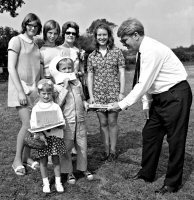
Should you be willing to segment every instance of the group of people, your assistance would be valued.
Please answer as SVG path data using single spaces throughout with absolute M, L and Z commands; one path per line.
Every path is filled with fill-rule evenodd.
M 79 36 L 79 26 L 74 22 L 69 21 L 62 25 L 62 34 L 59 24 L 54 20 L 47 21 L 43 27 L 43 33 L 44 45 L 39 49 L 33 38 L 41 33 L 42 27 L 40 19 L 34 13 L 29 13 L 23 20 L 21 33 L 10 40 L 8 47 L 8 69 L 9 73 L 8 90 L 8 106 L 16 108 L 21 121 L 22 125 L 17 137 L 16 153 L 12 167 L 17 175 L 26 175 L 25 164 L 35 170 L 40 169 L 43 182 L 43 193 L 50 193 L 50 188 L 47 170 L 48 156 L 52 158 L 55 176 L 55 187 L 58 192 L 65 191 L 61 182 L 61 173 L 68 173 L 67 180 L 68 184 L 75 184 L 76 180 L 73 171 L 72 158 L 71 154 L 74 146 L 77 152 L 77 170 L 81 171 L 88 180 L 93 180 L 93 174 L 87 170 L 87 134 L 84 110 L 88 110 L 89 104 L 97 104 L 108 105 L 108 109 L 101 108 L 96 111 L 100 124 L 100 131 L 104 145 L 104 151 L 100 160 L 112 162 L 117 159 L 116 147 L 118 135 L 118 126 L 117 121 L 119 112 L 136 103 L 138 99 L 142 98 L 144 112 L 147 120 L 142 132 L 143 140 L 143 147 L 141 169 L 132 179 L 142 179 L 147 182 L 154 181 L 164 135 L 167 134 L 167 140 L 169 144 L 169 157 L 167 173 L 164 184 L 156 193 L 176 192 L 180 188 L 182 181 L 186 137 L 187 133 L 192 95 L 190 87 L 186 80 L 187 74 L 182 64 L 172 51 L 166 46 L 144 35 L 144 28 L 141 22 L 134 18 L 130 18 L 122 23 L 117 32 L 124 46 L 138 54 L 135 73 L 136 77 L 132 91 L 125 97 L 125 60 L 120 49 L 115 46 L 112 30 L 107 24 L 98 24 L 94 29 L 95 49 L 87 58 L 87 81 L 90 99 L 86 101 L 79 77 L 85 76 L 84 70 L 81 64 L 84 53 L 76 47 L 75 43 Z M 24 139 L 29 127 L 37 128 L 36 112 L 41 110 L 55 110 L 58 116 L 65 125 L 45 132 L 47 140 L 47 146 L 37 152 L 41 162 L 34 161 L 30 156 L 30 148 L 24 146 Z M 64 43 L 58 47 L 55 42 L 61 33 Z M 76 78 L 72 80 L 66 74 L 75 72 Z

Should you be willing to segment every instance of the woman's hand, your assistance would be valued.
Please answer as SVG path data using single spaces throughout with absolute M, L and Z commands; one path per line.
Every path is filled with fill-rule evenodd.
M 90 97 L 89 102 L 90 104 L 94 104 L 95 102 L 94 97 Z
M 81 49 L 79 53 L 79 59 L 83 61 L 85 56 L 85 50 Z
M 125 95 L 121 93 L 120 92 L 118 100 L 120 101 L 124 99 Z
M 26 105 L 27 103 L 27 98 L 24 92 L 22 91 L 18 93 L 18 95 L 19 101 L 21 105 Z

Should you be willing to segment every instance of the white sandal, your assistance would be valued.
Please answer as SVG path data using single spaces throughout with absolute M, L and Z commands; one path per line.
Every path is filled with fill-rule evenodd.
M 25 167 L 22 165 L 16 167 L 16 169 L 12 164 L 12 167 L 16 175 L 18 175 L 22 176 L 26 174 Z M 24 168 L 24 172 L 23 170 Z
M 28 163 L 23 163 L 32 169 L 35 170 L 39 169 L 40 165 L 39 167 L 39 162 L 35 161 L 34 162 L 30 164 Z

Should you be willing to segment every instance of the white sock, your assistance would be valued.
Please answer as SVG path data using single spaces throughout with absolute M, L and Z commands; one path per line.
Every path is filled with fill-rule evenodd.
M 47 176 L 46 178 L 43 178 L 43 184 L 45 185 L 49 185 L 49 181 Z
M 55 177 L 55 182 L 56 184 L 60 184 L 61 182 L 61 177 Z

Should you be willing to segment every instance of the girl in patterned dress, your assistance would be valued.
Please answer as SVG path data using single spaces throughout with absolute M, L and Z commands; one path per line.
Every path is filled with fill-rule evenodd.
M 50 188 L 49 184 L 47 168 L 48 160 L 48 156 L 51 156 L 54 167 L 55 179 L 55 187 L 58 193 L 59 192 L 64 192 L 64 188 L 61 182 L 60 170 L 61 172 L 60 166 L 59 155 L 62 155 L 66 153 L 66 149 L 65 144 L 63 138 L 63 129 L 64 125 L 59 127 L 53 128 L 44 132 L 45 135 L 47 140 L 47 145 L 44 149 L 38 150 L 38 155 L 40 158 L 40 168 L 41 174 L 43 181 L 43 192 L 46 193 L 50 193 Z M 53 84 L 51 80 L 47 79 L 43 79 L 38 82 L 37 88 L 38 86 L 39 100 L 33 108 L 32 110 L 30 124 L 32 129 L 41 127 L 40 123 L 41 119 L 39 117 L 38 119 L 38 114 L 49 111 L 53 112 L 53 116 L 56 117 L 58 122 L 62 122 L 65 123 L 62 112 L 58 104 L 54 103 L 52 99 L 54 90 Z M 42 117 L 46 117 L 43 114 Z
M 94 31 L 94 35 L 96 43 L 96 49 L 89 55 L 87 64 L 88 76 L 88 86 L 90 98 L 90 103 L 104 104 L 106 105 L 110 103 L 116 102 L 124 98 L 125 78 L 125 61 L 123 56 L 121 50 L 114 46 L 114 40 L 112 35 L 112 31 L 108 25 L 104 24 L 99 24 Z M 102 160 L 106 160 L 111 161 L 115 160 L 117 156 L 116 153 L 116 149 L 118 130 L 117 120 L 118 116 L 118 112 L 109 111 L 101 109 L 97 111 L 97 115 L 100 123 L 100 131 L 102 135 L 103 141 L 105 147 L 105 151 L 102 155 Z

